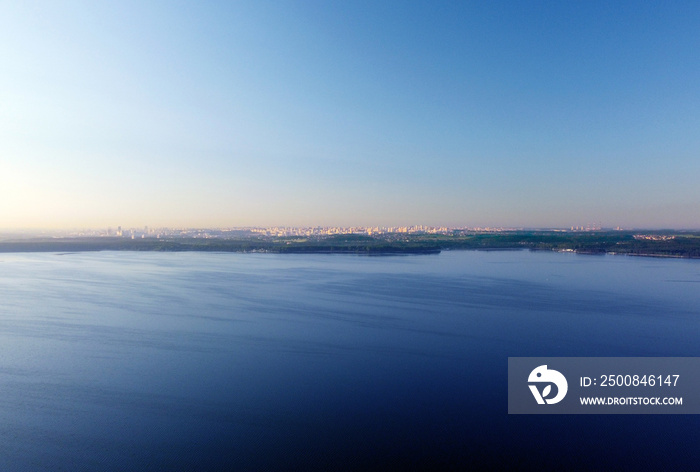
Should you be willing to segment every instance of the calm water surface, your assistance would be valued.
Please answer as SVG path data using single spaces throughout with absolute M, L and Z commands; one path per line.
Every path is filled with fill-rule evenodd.
M 527 252 L 452 252 L 431 256 L 370 257 L 343 255 L 304 255 L 110 252 L 70 254 L 0 254 L 0 470 L 203 470 L 423 468 L 462 468 L 479 465 L 548 468 L 689 468 L 700 463 L 700 416 L 676 415 L 507 416 L 506 374 L 508 356 L 700 356 L 700 261 Z

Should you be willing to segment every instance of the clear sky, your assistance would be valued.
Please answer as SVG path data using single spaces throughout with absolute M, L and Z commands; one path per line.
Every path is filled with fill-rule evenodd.
M 700 2 L 530 1 L 247 1 L 201 2 L 123 0 L 111 2 L 0 2 L 0 229 L 138 226 L 404 225 L 565 227 L 590 223 L 628 227 L 700 228 Z

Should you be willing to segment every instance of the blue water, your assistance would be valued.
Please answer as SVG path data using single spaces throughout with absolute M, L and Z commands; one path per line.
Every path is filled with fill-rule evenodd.
M 0 254 L 0 470 L 234 470 L 285 469 L 352 470 L 392 468 L 445 469 L 484 466 L 536 467 L 540 469 L 696 467 L 700 460 L 700 415 L 507 416 L 507 357 L 512 356 L 700 356 L 700 261 L 515 251 L 493 252 L 452 251 L 430 256 L 367 257 L 347 255 L 305 255 L 111 252 L 70 254 Z

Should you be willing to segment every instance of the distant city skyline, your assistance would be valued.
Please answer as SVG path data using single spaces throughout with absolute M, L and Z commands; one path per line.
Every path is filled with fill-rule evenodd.
M 0 19 L 0 231 L 122 227 L 218 228 L 237 227 L 390 226 L 567 228 L 592 224 L 610 228 L 700 229 L 700 132 L 700 2 L 661 3 L 612 1 L 570 2 L 336 2 L 250 1 L 183 4 L 127 1 L 9 2 Z
M 120 226 L 103 228 L 48 229 L 0 230 L 0 240 L 11 240 L 15 238 L 108 237 L 139 239 L 144 238 L 234 238 L 242 236 L 294 237 L 320 237 L 347 234 L 362 234 L 372 236 L 378 236 L 392 234 L 439 234 L 450 235 L 459 234 L 524 232 L 533 231 L 572 233 L 603 232 L 642 232 L 634 238 L 658 239 L 662 240 L 674 238 L 673 234 L 694 233 L 698 230 L 667 228 L 663 229 L 610 227 L 603 227 L 593 224 L 582 226 L 572 226 L 568 228 L 554 227 L 497 227 L 461 226 L 457 227 L 420 225 L 396 226 L 310 226 L 297 227 L 291 226 L 251 227 L 124 227 Z M 655 231 L 650 235 L 644 235 L 643 231 Z

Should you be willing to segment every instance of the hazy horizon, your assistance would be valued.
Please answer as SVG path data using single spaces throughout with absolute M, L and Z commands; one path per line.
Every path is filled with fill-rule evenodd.
M 239 231 L 258 229 L 286 228 L 291 229 L 334 228 L 348 230 L 352 228 L 378 228 L 382 231 L 392 229 L 396 232 L 402 228 L 415 228 L 421 226 L 428 228 L 447 228 L 448 230 L 507 231 L 562 231 L 585 232 L 628 231 L 657 231 L 700 232 L 700 228 L 686 227 L 626 227 L 618 226 L 586 227 L 586 225 L 558 226 L 531 226 L 501 225 L 497 226 L 481 225 L 427 225 L 419 224 L 373 225 L 305 225 L 297 226 L 293 225 L 233 226 L 162 226 L 140 225 L 136 226 L 120 225 L 108 225 L 100 227 L 58 227 L 54 228 L 42 227 L 8 228 L 0 228 L 0 235 L 19 234 L 32 234 L 51 233 L 55 234 L 83 232 L 88 233 L 92 232 L 96 233 L 111 231 L 116 234 L 119 228 L 128 235 L 132 231 L 143 232 L 144 228 L 148 228 L 149 232 L 164 230 L 179 231 Z
M 2 231 L 126 227 L 407 226 L 566 228 L 594 223 L 611 228 L 700 229 L 700 60 L 700 2 L 648 4 L 633 2 L 542 3 L 502 2 L 390 2 L 211 2 L 204 4 L 123 1 L 114 4 L 78 1 L 6 4 L 0 22 L 0 223 Z

